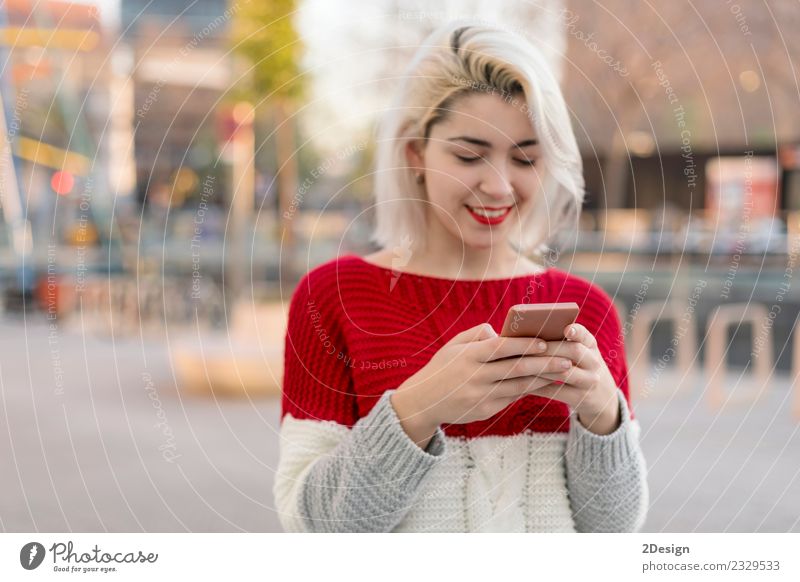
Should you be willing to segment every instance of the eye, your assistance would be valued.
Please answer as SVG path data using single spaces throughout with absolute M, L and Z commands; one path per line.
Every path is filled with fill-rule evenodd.
M 481 159 L 481 157 L 480 156 L 474 157 L 466 157 L 456 154 L 454 154 L 456 158 L 463 162 L 468 163 L 474 162 Z
M 527 166 L 535 166 L 536 164 L 536 160 L 534 159 L 514 159 L 514 160 L 522 165 Z

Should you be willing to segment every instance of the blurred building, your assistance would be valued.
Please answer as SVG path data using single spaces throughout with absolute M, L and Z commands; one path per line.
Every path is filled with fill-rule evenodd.
M 777 157 L 784 148 L 791 150 L 800 142 L 800 118 L 796 113 L 797 91 L 793 60 L 800 51 L 800 43 L 791 32 L 800 24 L 800 12 L 791 1 L 768 0 L 769 9 L 707 0 L 692 3 L 691 9 L 681 2 L 655 7 L 644 3 L 610 0 L 600 5 L 589 0 L 568 0 L 562 19 L 568 34 L 567 68 L 564 91 L 575 117 L 578 138 L 585 155 L 590 207 L 657 209 L 668 203 L 687 212 L 705 208 L 708 188 L 705 164 L 719 156 L 772 156 L 780 164 L 781 184 L 777 197 L 778 210 L 800 210 L 797 179 L 784 173 L 796 172 L 793 154 Z
M 131 141 L 132 96 L 112 49 L 113 39 L 102 27 L 97 9 L 88 5 L 62 1 L 10 0 L 0 4 L 0 48 L 6 64 L 0 73 L 8 146 L 14 162 L 4 169 L 2 214 L 6 245 L 2 247 L 3 266 L 9 268 L 26 253 L 30 268 L 40 268 L 56 261 L 60 269 L 68 269 L 75 261 L 74 253 L 64 252 L 62 245 L 80 247 L 85 251 L 79 259 L 91 263 L 91 250 L 99 244 L 107 244 L 114 231 L 111 225 L 114 207 L 121 208 L 125 198 L 134 189 Z M 50 244 L 58 261 L 49 259 Z M 22 281 L 26 289 L 31 281 Z
M 173 188 L 179 168 L 188 167 L 200 174 L 203 168 L 214 165 L 217 154 L 217 143 L 215 111 L 223 94 L 231 83 L 230 61 L 226 44 L 226 33 L 235 9 L 229 9 L 225 0 L 205 0 L 189 3 L 172 0 L 121 0 L 121 31 L 125 50 L 130 51 L 131 75 L 134 87 L 134 120 L 138 194 L 141 201 L 150 196 L 172 198 L 163 203 L 180 205 L 182 193 Z

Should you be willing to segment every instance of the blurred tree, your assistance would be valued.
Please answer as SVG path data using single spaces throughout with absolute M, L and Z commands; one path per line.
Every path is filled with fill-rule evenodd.
M 257 110 L 268 109 L 273 119 L 276 152 L 279 209 L 284 245 L 293 244 L 291 214 L 287 214 L 292 202 L 292 197 L 298 188 L 298 175 L 295 151 L 295 121 L 294 114 L 297 104 L 304 94 L 304 86 L 299 64 L 302 47 L 293 21 L 296 11 L 296 0 L 271 0 L 267 2 L 250 2 L 239 4 L 232 25 L 232 50 L 246 61 L 249 67 L 237 92 L 255 105 Z

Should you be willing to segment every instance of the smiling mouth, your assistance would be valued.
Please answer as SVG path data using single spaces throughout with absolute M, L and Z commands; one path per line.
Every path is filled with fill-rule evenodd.
M 474 207 L 467 205 L 465 206 L 473 217 L 479 222 L 485 224 L 499 224 L 509 215 L 513 207 L 514 206 L 494 207 L 483 206 L 481 207 Z

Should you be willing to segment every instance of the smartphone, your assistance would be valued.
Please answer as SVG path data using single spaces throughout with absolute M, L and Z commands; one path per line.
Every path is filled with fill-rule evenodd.
M 525 337 L 538 338 L 548 341 L 557 341 L 565 339 L 563 332 L 566 327 L 575 322 L 579 312 L 579 306 L 573 302 L 557 303 L 519 304 L 511 307 L 508 312 L 500 335 L 507 337 Z

